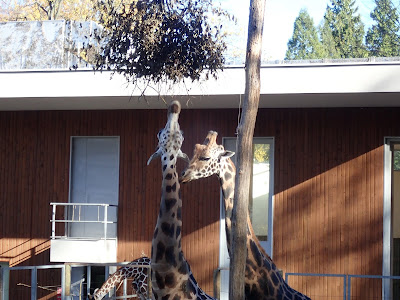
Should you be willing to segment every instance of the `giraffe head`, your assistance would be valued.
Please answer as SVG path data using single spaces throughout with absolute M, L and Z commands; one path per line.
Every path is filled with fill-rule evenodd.
M 228 162 L 227 159 L 234 155 L 235 153 L 231 151 L 225 150 L 223 146 L 216 143 L 218 133 L 214 131 L 209 131 L 203 143 L 204 144 L 197 144 L 195 145 L 193 157 L 185 171 L 181 174 L 180 181 L 184 183 L 201 178 L 209 177 L 214 174 L 219 175 L 224 162 Z
M 179 114 L 181 110 L 181 104 L 177 101 L 173 101 L 168 108 L 167 118 L 167 122 L 163 130 L 162 128 L 157 135 L 158 141 L 158 145 L 154 154 L 152 154 L 147 163 L 148 166 L 152 160 L 158 157 L 163 157 L 167 155 L 170 157 L 170 161 L 177 157 L 182 158 L 188 162 L 189 160 L 188 156 L 181 151 L 181 146 L 183 142 L 184 138 L 178 122 Z
M 94 291 L 93 295 L 90 295 L 89 293 L 88 298 L 91 299 L 98 300 L 102 299 L 105 295 L 106 294 L 101 294 L 99 290 L 99 288 L 96 288 Z

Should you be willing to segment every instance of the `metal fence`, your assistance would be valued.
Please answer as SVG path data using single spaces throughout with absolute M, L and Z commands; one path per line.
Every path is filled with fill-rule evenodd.
M 343 281 L 343 300 L 350 300 L 353 298 L 351 295 L 352 279 L 356 278 L 373 279 L 382 279 L 382 289 L 384 289 L 383 280 L 400 280 L 400 276 L 396 276 L 374 275 L 367 275 L 345 274 L 331 274 L 309 273 L 285 273 L 285 281 L 289 284 L 289 276 L 293 276 L 316 277 L 332 277 L 341 278 Z M 398 300 L 400 299 L 395 299 L 391 296 L 389 291 L 385 291 L 380 299 L 385 300 Z
M 105 279 L 106 281 L 110 274 L 110 267 L 122 267 L 128 265 L 143 268 L 148 268 L 150 271 L 150 266 L 125 263 L 111 263 L 107 264 L 90 264 L 86 265 L 78 264 L 60 264 L 54 265 L 32 266 L 2 267 L 0 270 L 1 271 L 2 283 L 0 299 L 3 300 L 9 300 L 9 281 L 10 273 L 15 271 L 26 270 L 30 271 L 31 280 L 30 285 L 24 284 L 25 287 L 30 288 L 30 300 L 38 300 L 38 276 L 38 270 L 60 269 L 61 271 L 60 285 L 54 286 L 54 290 L 57 291 L 57 299 L 66 300 L 71 300 L 80 299 L 78 300 L 90 299 L 89 296 L 94 293 L 90 289 L 92 281 L 92 267 L 98 266 L 105 267 Z M 128 294 L 128 283 L 129 279 L 124 279 L 122 287 L 122 296 L 116 296 L 116 290 L 113 291 L 105 298 L 110 299 L 128 299 L 136 297 L 136 294 Z M 86 277 L 71 283 L 71 272 L 73 268 L 82 268 L 82 267 L 86 268 Z M 74 293 L 74 288 L 80 292 Z M 148 280 L 150 280 L 150 276 L 148 276 Z M 150 293 L 149 298 L 152 297 Z
M 97 266 L 105 267 L 105 277 L 108 278 L 109 274 L 109 268 L 113 266 L 118 267 L 130 265 L 131 264 L 127 263 L 111 263 L 107 264 L 89 264 L 85 265 L 79 264 L 60 264 L 54 265 L 32 266 L 1 267 L 2 275 L 1 300 L 9 300 L 9 276 L 10 272 L 22 270 L 29 270 L 31 279 L 30 286 L 25 285 L 30 288 L 30 296 L 31 300 L 35 300 L 38 299 L 38 270 L 61 269 L 61 274 L 59 290 L 59 296 L 62 300 L 85 299 L 89 299 L 90 289 L 92 278 L 92 267 Z M 356 278 L 371 279 L 379 279 L 383 281 L 386 280 L 400 280 L 400 276 L 370 275 L 342 274 L 330 274 L 308 273 L 285 273 L 285 281 L 289 284 L 289 277 L 295 276 L 306 277 L 314 277 L 339 278 L 343 283 L 343 300 L 351 300 L 352 298 L 351 294 L 352 280 Z M 70 282 L 70 277 L 67 281 L 68 274 L 74 268 L 81 268 L 86 267 L 86 278 L 74 282 Z M 125 278 L 122 288 L 122 296 L 109 295 L 109 299 L 127 299 L 135 297 L 137 295 L 128 293 L 128 280 Z M 79 295 L 71 293 L 66 296 L 66 290 L 70 291 L 72 287 L 80 284 L 80 293 Z M 391 300 L 393 299 L 389 292 L 378 299 Z M 150 266 L 136 265 L 131 265 L 144 268 L 150 268 Z M 67 282 L 69 282 L 69 286 L 67 289 Z M 81 293 L 86 289 L 85 294 Z M 317 300 L 314 296 L 312 300 Z
M 11 271 L 26 270 L 30 270 L 31 280 L 29 288 L 32 290 L 30 291 L 31 299 L 37 300 L 37 276 L 38 270 L 61 269 L 61 286 L 65 286 L 65 265 L 42 265 L 44 266 L 39 266 L 3 267 L 0 269 L 2 272 L 2 291 L 1 300 L 9 300 L 9 275 Z M 66 299 L 64 294 L 61 299 Z M 65 288 L 62 290 L 65 291 Z

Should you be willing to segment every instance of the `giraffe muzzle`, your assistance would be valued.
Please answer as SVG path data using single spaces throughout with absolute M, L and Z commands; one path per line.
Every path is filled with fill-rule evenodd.
M 179 180 L 179 183 L 183 183 L 183 184 L 191 181 L 192 180 L 190 176 L 188 176 L 188 172 L 187 171 L 183 171 L 181 174 L 181 175 L 178 180 Z

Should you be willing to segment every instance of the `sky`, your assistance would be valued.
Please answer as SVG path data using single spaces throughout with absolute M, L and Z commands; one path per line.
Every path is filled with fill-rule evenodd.
M 263 50 L 263 60 L 281 60 L 284 58 L 288 41 L 292 37 L 294 21 L 302 8 L 306 8 L 311 17 L 313 18 L 315 26 L 319 25 L 323 19 L 329 0 L 266 0 L 266 9 L 264 21 Z M 220 0 L 222 7 L 227 9 L 237 17 L 238 21 L 238 26 L 243 27 L 242 31 L 244 42 L 244 48 L 247 40 L 247 28 L 249 8 L 249 4 L 250 0 Z M 365 27 L 365 31 L 372 26 L 373 22 L 370 17 L 370 14 L 376 6 L 374 0 L 356 0 L 356 5 L 360 14 Z M 400 0 L 393 0 L 394 5 L 399 5 Z

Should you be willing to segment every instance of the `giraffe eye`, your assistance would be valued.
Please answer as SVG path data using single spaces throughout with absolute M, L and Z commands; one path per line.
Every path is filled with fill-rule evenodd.
M 199 160 L 202 161 L 207 161 L 211 158 L 209 157 L 199 157 Z

